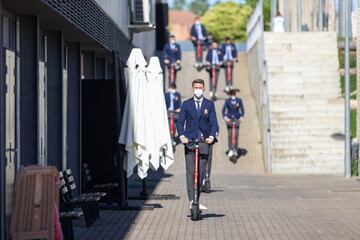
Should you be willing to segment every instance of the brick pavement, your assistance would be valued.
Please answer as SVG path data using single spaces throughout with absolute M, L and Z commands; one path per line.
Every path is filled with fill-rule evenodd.
M 176 161 L 166 173 L 150 174 L 149 184 L 155 194 L 175 194 L 181 198 L 177 200 L 167 200 L 131 201 L 130 205 L 153 204 L 157 207 L 152 211 L 101 211 L 101 219 L 91 228 L 85 229 L 83 221 L 76 221 L 75 225 L 76 239 L 87 240 L 98 239 L 102 240 L 113 239 L 157 239 L 254 239 L 258 240 L 265 239 L 281 240 L 296 239 L 360 239 L 360 217 L 358 204 L 360 200 L 360 183 L 354 179 L 346 180 L 340 177 L 324 176 L 264 176 L 263 171 L 263 165 L 254 103 L 251 98 L 246 79 L 246 71 L 237 70 L 240 77 L 236 79 L 242 90 L 241 95 L 245 101 L 247 117 L 242 126 L 240 140 L 241 146 L 248 150 L 248 154 L 240 159 L 237 164 L 230 163 L 224 153 L 226 146 L 226 131 L 221 131 L 220 142 L 215 148 L 213 173 L 211 181 L 213 193 L 201 195 L 201 202 L 209 208 L 203 215 L 203 220 L 196 222 L 190 220 L 185 184 L 183 148 L 179 146 L 176 152 Z M 190 89 L 189 84 L 194 77 L 179 74 L 179 86 L 180 90 Z M 141 185 L 137 179 L 131 179 L 130 185 Z M 241 55 L 239 64 L 246 64 L 245 55 Z M 218 112 L 224 100 L 217 101 Z M 138 194 L 139 189 L 132 189 L 130 194 Z M 192 61 L 183 64 L 190 64 Z
M 152 211 L 131 212 L 101 211 L 102 219 L 95 224 L 91 229 L 86 229 L 78 222 L 76 230 L 80 239 L 199 239 L 335 239 L 360 239 L 360 217 L 358 204 L 360 200 L 360 185 L 355 179 L 347 180 L 338 177 L 320 176 L 292 177 L 244 176 L 213 174 L 212 183 L 214 192 L 202 195 L 200 201 L 210 209 L 204 213 L 202 221 L 194 222 L 190 220 L 186 194 L 184 174 L 176 174 L 169 178 L 170 181 L 161 181 L 154 191 L 159 194 L 174 194 L 180 196 L 180 200 L 151 200 L 146 203 L 160 204 L 163 208 L 156 208 Z

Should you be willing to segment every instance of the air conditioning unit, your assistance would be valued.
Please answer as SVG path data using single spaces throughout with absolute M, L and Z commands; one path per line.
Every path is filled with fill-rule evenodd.
M 152 22 L 152 9 L 151 0 L 129 0 L 130 18 L 130 24 L 129 29 L 134 32 L 137 32 L 150 31 L 155 29 L 155 25 Z

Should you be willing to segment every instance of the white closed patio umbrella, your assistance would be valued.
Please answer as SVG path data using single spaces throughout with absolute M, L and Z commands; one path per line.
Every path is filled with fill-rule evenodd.
M 155 144 L 154 148 L 151 152 L 151 157 L 150 162 L 153 169 L 157 170 L 160 164 L 165 170 L 173 163 L 174 159 L 169 127 L 168 120 L 167 110 L 164 96 L 163 87 L 163 71 L 160 65 L 159 58 L 157 57 L 151 57 L 149 63 L 146 73 L 147 78 L 149 85 L 149 98 L 152 103 L 150 107 L 152 114 L 151 115 L 152 127 L 154 134 L 152 139 Z
M 120 132 L 119 143 L 124 144 L 127 152 L 127 157 L 125 162 L 124 160 L 124 168 L 127 173 L 127 178 L 133 174 L 133 169 L 138 163 L 144 159 L 149 158 L 142 150 L 141 144 L 144 142 L 141 138 L 141 133 L 137 129 L 139 122 L 143 120 L 143 116 L 139 116 L 139 112 L 141 112 L 141 105 L 138 104 L 139 96 L 143 91 L 140 85 L 146 80 L 145 71 L 147 63 L 140 48 L 133 48 L 126 63 L 125 74 L 125 79 L 127 87 L 127 93 L 124 111 L 124 115 Z M 144 178 L 142 167 L 148 165 L 148 164 L 139 163 L 140 168 L 139 177 Z

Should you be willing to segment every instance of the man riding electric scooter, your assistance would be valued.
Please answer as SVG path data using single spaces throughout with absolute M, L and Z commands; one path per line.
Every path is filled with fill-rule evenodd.
M 209 73 L 210 91 L 210 98 L 215 101 L 217 99 L 216 94 L 218 80 L 220 69 L 223 63 L 223 58 L 222 53 L 218 46 L 217 42 L 214 40 L 211 45 L 211 47 L 208 51 L 206 59 L 206 68 Z
M 237 55 L 237 50 L 235 44 L 232 43 L 230 37 L 226 37 L 225 42 L 221 47 L 223 58 L 224 63 L 223 66 L 225 70 L 225 85 L 226 87 L 224 91 L 228 93 L 233 86 L 233 74 L 234 62 L 238 62 Z
M 210 145 L 215 143 L 219 128 L 216 117 L 215 104 L 203 96 L 205 83 L 202 79 L 197 79 L 192 82 L 193 97 L 183 102 L 177 123 L 177 128 L 181 141 L 185 146 L 186 179 L 188 196 L 190 203 L 190 209 L 192 217 L 192 220 L 198 220 L 200 215 L 200 210 L 206 210 L 206 207 L 199 203 L 200 191 L 200 184 L 203 181 L 207 160 L 208 162 Z
M 177 72 L 181 70 L 181 50 L 180 46 L 177 42 L 176 44 L 175 36 L 171 35 L 169 38 L 169 43 L 165 45 L 163 52 L 164 62 L 166 66 L 167 64 L 168 71 L 169 87 L 171 83 L 176 83 L 176 76 Z
M 196 16 L 195 20 L 195 24 L 192 25 L 190 34 L 191 36 L 191 41 L 193 42 L 195 50 L 195 62 L 194 66 L 199 72 L 203 67 L 203 49 L 205 45 L 205 42 L 207 39 L 208 34 L 204 26 L 200 22 L 200 18 Z
M 226 152 L 229 158 L 234 164 L 240 156 L 240 152 L 238 146 L 238 139 L 240 123 L 242 122 L 245 114 L 245 112 L 242 100 L 235 95 L 240 90 L 236 89 L 231 89 L 229 92 L 230 97 L 225 102 L 222 110 L 222 114 L 225 121 L 227 125 L 228 131 L 229 150 Z
M 169 88 L 165 95 L 166 106 L 168 111 L 169 124 L 171 137 L 173 146 L 173 151 L 175 151 L 175 148 L 178 142 L 178 138 L 176 135 L 176 122 L 178 118 L 180 112 L 181 106 L 181 95 L 176 89 L 176 84 L 172 83 Z

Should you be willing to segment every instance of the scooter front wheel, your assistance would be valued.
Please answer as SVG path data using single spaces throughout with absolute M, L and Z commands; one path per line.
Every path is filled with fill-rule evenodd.
M 230 157 L 230 161 L 232 161 L 234 163 L 238 162 L 237 161 L 237 156 L 234 155 Z
M 200 212 L 199 205 L 197 204 L 193 204 L 191 210 L 191 220 L 196 221 L 200 220 Z

